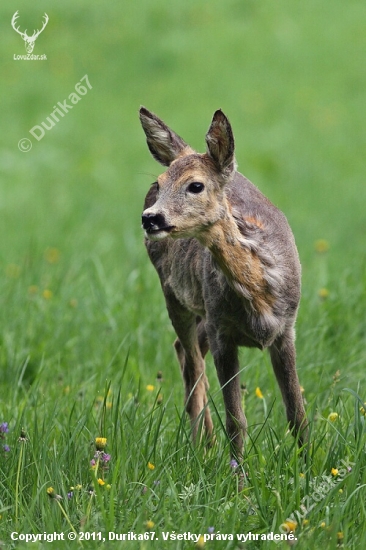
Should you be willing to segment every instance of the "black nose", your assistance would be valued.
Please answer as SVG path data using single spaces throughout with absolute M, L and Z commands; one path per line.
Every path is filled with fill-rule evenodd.
M 143 229 L 147 231 L 152 230 L 157 230 L 162 228 L 166 225 L 165 221 L 164 216 L 160 214 L 155 214 L 150 213 L 146 214 L 142 214 L 142 225 Z

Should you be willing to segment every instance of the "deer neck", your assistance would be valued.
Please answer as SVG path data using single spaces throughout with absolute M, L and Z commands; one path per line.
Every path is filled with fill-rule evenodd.
M 201 243 L 209 249 L 218 266 L 225 276 L 229 284 L 235 291 L 239 295 L 250 301 L 252 307 L 256 313 L 261 314 L 269 313 L 274 300 L 269 291 L 267 283 L 264 278 L 264 267 L 260 259 L 254 250 L 245 242 L 245 238 L 240 232 L 235 220 L 229 211 L 227 211 L 225 217 L 219 220 L 205 232 L 199 236 Z

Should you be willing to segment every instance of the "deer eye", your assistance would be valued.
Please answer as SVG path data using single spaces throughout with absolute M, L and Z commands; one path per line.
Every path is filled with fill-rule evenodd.
M 204 184 L 200 182 L 193 182 L 189 184 L 187 188 L 188 192 L 192 193 L 197 194 L 202 192 L 204 188 Z

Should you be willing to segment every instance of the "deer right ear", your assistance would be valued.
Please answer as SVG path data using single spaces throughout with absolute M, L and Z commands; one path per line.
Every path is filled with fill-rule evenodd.
M 140 120 L 147 139 L 147 143 L 152 156 L 160 163 L 165 166 L 169 166 L 183 151 L 185 149 L 191 150 L 184 141 L 183 139 L 165 125 L 165 123 L 152 113 L 145 108 L 141 106 L 139 113 Z

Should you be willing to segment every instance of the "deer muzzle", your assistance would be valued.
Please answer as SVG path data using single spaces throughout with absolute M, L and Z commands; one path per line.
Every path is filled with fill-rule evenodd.
M 146 236 L 151 239 L 160 239 L 166 237 L 172 230 L 175 227 L 168 225 L 163 215 L 158 213 L 150 213 L 146 211 L 142 215 L 142 226 L 145 231 Z

